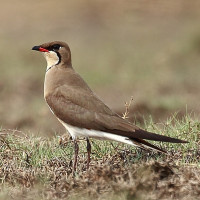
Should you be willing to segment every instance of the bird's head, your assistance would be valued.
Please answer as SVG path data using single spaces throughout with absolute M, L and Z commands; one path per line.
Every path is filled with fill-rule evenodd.
M 71 67 L 71 54 L 69 46 L 66 43 L 58 41 L 53 41 L 55 42 L 50 42 L 42 44 L 42 45 L 35 46 L 31 49 L 34 50 L 39 51 L 43 53 L 47 62 L 47 67 L 51 67 L 60 64 L 65 64 L 65 66 Z

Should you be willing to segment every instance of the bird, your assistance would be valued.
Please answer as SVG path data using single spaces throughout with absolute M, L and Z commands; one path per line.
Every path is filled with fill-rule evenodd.
M 102 101 L 98 97 L 90 88 L 80 75 L 75 71 L 72 65 L 71 52 L 69 46 L 64 42 L 58 41 L 49 42 L 35 46 L 32 49 L 43 53 L 47 63 L 44 82 L 44 98 L 49 108 L 59 121 L 66 129 L 73 139 L 74 145 L 74 155 L 73 170 L 76 171 L 77 167 L 77 160 L 79 149 L 77 139 L 80 137 L 85 137 L 87 142 L 87 168 L 89 170 L 91 150 L 90 138 L 94 138 L 104 140 L 110 140 L 136 146 L 142 149 L 155 150 L 160 152 L 167 153 L 164 149 L 152 144 L 146 140 L 176 143 L 187 143 L 187 141 L 158 134 L 147 131 L 131 123 L 113 111 Z

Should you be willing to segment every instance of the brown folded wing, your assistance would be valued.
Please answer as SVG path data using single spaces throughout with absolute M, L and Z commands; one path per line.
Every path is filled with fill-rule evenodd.
M 184 143 L 185 141 L 153 133 L 148 132 L 141 129 L 125 120 L 112 111 L 100 100 L 91 92 L 79 89 L 77 91 L 75 87 L 69 87 L 65 85 L 55 89 L 54 93 L 47 95 L 45 99 L 52 110 L 56 116 L 64 122 L 71 125 L 80 127 L 81 128 L 92 129 L 111 133 L 127 137 L 131 139 L 145 139 L 149 140 L 169 142 L 178 143 Z

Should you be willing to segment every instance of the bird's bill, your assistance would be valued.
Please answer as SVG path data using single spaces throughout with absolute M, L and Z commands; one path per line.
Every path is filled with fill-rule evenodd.
M 35 46 L 31 49 L 34 50 L 42 52 L 48 52 L 50 51 L 46 49 L 39 46 Z

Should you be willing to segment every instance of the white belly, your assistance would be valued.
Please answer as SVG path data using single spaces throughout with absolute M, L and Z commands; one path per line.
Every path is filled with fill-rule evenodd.
M 114 134 L 101 131 L 85 129 L 86 128 L 79 128 L 68 124 L 64 122 L 58 118 L 57 118 L 67 130 L 69 132 L 73 139 L 74 140 L 78 137 L 83 137 L 94 138 L 102 140 L 111 140 L 115 141 L 120 142 L 131 145 L 138 146 L 138 145 L 133 142 L 133 141 L 126 137 L 121 136 Z M 50 107 L 49 107 L 52 113 L 54 114 Z
M 129 138 L 121 136 L 114 134 L 101 131 L 85 129 L 86 128 L 79 128 L 65 123 L 60 120 L 59 120 L 67 130 L 69 132 L 73 139 L 76 139 L 78 137 L 83 137 L 94 138 L 102 140 L 113 140 L 115 141 L 124 143 L 137 146 L 137 145 L 134 144 Z
M 125 137 L 118 135 L 106 132 L 95 130 L 91 130 L 89 129 L 76 127 L 68 124 L 62 121 L 58 118 L 57 118 L 67 130 L 69 132 L 73 139 L 74 140 L 78 137 L 94 138 L 102 140 L 111 140 L 124 143 L 127 144 L 140 147 L 140 148 L 145 149 L 151 149 L 155 150 L 155 149 L 147 145 L 131 140 L 127 137 Z M 49 107 L 52 113 L 54 114 L 50 107 Z

